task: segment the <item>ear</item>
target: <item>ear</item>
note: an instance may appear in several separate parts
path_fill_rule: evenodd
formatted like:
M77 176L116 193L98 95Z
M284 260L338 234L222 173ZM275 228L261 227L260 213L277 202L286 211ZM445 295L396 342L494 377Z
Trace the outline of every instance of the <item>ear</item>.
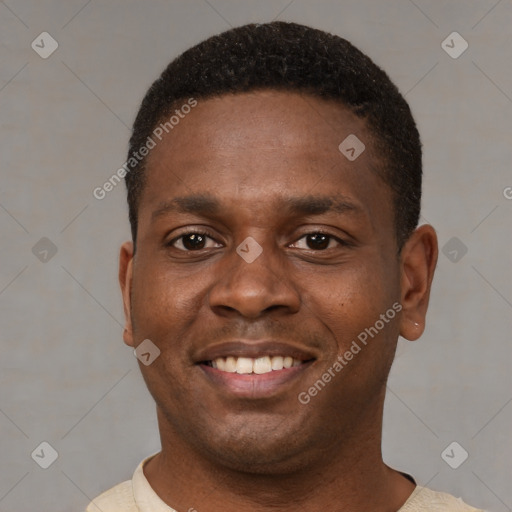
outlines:
M134 347L133 331L132 327L131 308L131 296L133 272L133 242L126 242L122 244L120 251L119 270L119 281L122 293L125 318L125 325L123 335L124 342L128 345Z
M400 324L400 335L409 340L413 341L419 338L425 329L425 323L432 281L438 256L438 245L435 230L429 225L423 225L416 229L403 246L400 259L401 267L401 298L402 310Z

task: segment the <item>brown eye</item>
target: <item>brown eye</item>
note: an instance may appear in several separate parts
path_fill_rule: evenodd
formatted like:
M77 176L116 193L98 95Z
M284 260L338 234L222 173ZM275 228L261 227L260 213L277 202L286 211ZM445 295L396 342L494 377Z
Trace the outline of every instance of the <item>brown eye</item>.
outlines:
M189 232L182 235L172 240L169 245L183 251L191 252L192 251L198 251L206 248L210 248L219 246L211 237L204 233Z
M326 233L318 232L313 232L304 235L292 245L301 249L305 249L317 251L321 251L335 247L336 245L340 246L346 245L343 241L332 235Z
M320 233L310 234L306 235L307 243L308 247L315 250L322 250L328 248L331 237L328 235Z
M205 240L205 236L195 233L191 233L183 236L183 246L188 250L200 249L204 248Z

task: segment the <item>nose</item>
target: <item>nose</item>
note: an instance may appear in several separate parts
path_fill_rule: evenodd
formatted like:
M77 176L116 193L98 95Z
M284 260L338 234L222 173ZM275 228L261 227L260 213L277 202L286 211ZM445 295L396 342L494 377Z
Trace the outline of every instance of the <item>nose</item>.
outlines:
M252 262L250 258L245 259L238 253L234 251L227 256L220 271L218 279L210 291L209 297L210 307L219 315L225 316L232 315L238 315L248 318L255 319L270 312L279 310L284 314L293 314L299 310L301 299L290 275L290 270L285 259L279 253L277 248L265 248Z

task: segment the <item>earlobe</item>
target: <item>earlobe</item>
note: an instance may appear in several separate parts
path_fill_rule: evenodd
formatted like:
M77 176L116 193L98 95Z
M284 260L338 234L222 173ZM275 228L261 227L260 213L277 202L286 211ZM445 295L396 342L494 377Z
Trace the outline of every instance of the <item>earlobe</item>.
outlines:
M415 230L402 249L401 256L401 297L402 311L400 323L400 335L406 339L413 341L419 338L425 329L425 323L432 281L437 261L438 253L437 237L434 229L429 225L423 225Z
M121 289L123 301L125 320L125 325L123 333L123 340L128 345L134 347L131 311L131 296L133 273L133 243L129 241L122 244L120 251L119 268L119 281Z

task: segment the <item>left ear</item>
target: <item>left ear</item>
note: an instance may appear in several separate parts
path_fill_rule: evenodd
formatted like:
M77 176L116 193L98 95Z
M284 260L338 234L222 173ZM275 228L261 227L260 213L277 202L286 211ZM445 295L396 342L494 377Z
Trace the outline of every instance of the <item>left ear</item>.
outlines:
M401 298L402 310L400 324L400 335L409 340L413 341L419 338L425 329L425 321L427 312L432 281L438 256L438 245L436 233L431 225L423 225L416 229L403 246L400 257L401 289Z

